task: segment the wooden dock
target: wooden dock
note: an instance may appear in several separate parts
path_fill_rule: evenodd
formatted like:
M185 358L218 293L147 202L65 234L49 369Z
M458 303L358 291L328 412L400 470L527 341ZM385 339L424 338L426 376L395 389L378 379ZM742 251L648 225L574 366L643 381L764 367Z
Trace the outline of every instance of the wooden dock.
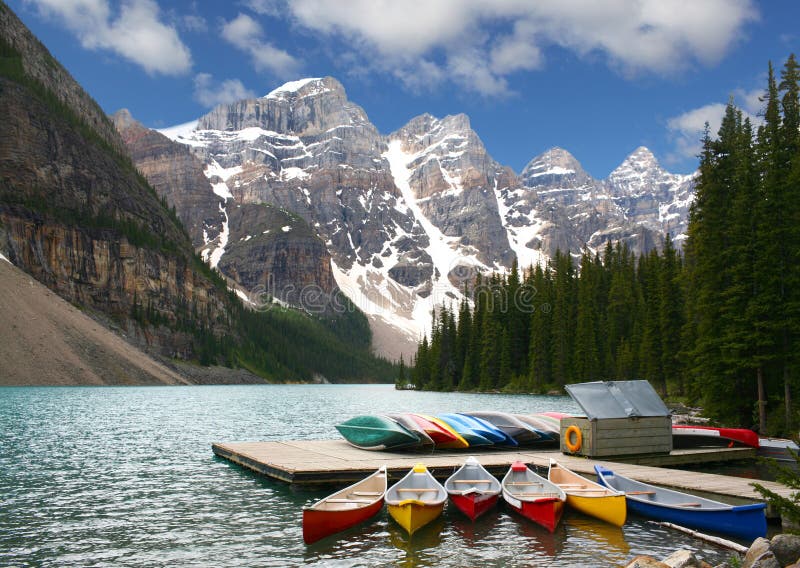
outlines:
M437 451L431 454L362 450L349 445L343 440L307 440L299 441L216 443L212 445L213 452L218 456L275 479L295 484L309 485L353 483L385 463L391 480L400 479L416 462L423 462L437 478L444 479L462 464L467 455L474 455L493 475L502 476L513 461L518 460L541 467L548 467L550 458L558 459L565 467L582 474L594 474L593 465L602 464L630 478L667 487L705 493L734 504L762 499L749 484L754 480L714 474L668 469L662 467L670 465L710 463L755 458L755 450L750 448L711 448L684 450L674 450L668 455L633 458L636 463L601 461L561 454L558 450L541 450L524 448L476 451L471 454L460 451ZM764 486L788 498L792 490L778 483L762 482Z

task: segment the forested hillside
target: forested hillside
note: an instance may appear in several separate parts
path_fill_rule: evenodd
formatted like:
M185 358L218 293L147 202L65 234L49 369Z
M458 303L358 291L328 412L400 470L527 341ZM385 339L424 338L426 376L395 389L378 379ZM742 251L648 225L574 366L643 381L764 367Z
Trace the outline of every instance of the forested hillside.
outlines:
M507 390L545 392L575 381L647 378L663 395L702 405L707 415L730 426L755 426L763 433L789 433L798 423L796 398L800 325L800 110L798 95L800 73L794 55L789 57L777 79L770 64L763 114L755 124L730 102L717 135L706 132L684 254L678 254L668 238L662 251L634 257L625 245L607 246L601 255L584 252L577 263L575 255L559 252L548 264L520 272L515 265L508 275L479 279L471 291L472 305L442 306L434 317L432 333L421 342L409 375L400 377L420 388L440 390Z

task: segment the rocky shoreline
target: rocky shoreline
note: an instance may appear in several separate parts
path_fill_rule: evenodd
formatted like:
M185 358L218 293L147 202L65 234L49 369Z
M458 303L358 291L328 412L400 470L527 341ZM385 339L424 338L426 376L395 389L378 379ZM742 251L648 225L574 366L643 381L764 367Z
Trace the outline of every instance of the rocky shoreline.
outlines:
M700 558L689 550L683 549L678 550L661 560L645 555L636 557L627 564L625 568L800 568L800 535L782 533L775 536L771 539L761 538L756 539L746 551L743 556L736 552L732 551L728 561L713 566Z

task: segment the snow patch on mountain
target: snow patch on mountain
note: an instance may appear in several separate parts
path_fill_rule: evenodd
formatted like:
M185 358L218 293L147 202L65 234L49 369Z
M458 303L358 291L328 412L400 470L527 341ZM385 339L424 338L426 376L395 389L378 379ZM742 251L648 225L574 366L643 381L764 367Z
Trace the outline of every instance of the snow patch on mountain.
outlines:
M278 98L284 95L296 93L299 90L310 83L316 82L318 83L323 80L320 78L306 78L288 82L275 89L262 98ZM321 88L319 92L324 92L324 88Z
M156 131L167 137L174 141L185 144L192 145L192 133L196 128L199 121L195 120L162 129L157 129Z

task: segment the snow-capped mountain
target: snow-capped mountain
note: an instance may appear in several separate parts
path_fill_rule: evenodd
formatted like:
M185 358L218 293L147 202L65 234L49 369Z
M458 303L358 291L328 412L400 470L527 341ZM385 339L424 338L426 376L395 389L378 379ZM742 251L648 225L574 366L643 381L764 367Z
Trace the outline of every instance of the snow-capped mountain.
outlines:
M688 211L694 196L694 175L671 174L662 168L650 150L644 147L639 147L631 154L609 175L604 184L609 194L622 211L629 222L645 227L659 234L670 233L673 238L680 242L685 238L688 219Z
M516 257L522 267L545 260L558 249L577 252L587 246L600 248L608 239L625 238L638 250L656 246L663 231L684 232L692 185L690 177L665 173L646 149L638 149L606 180L594 180L567 151L555 148L533 159L518 176L490 156L464 114L439 119L424 113L390 135L382 136L359 106L348 100L341 84L331 77L290 82L260 98L221 105L192 123L159 131L189 148L202 163L218 209L200 217L219 220L219 228L207 227L200 250L208 262L247 290L241 275L251 273L259 255L248 255L249 237L275 228L254 227L270 216L249 214L250 208L267 204L299 217L325 243L337 286L371 318L377 350L388 355L408 354L430 324L430 309L445 302L459 300L465 283L473 281L476 271L506 270ZM277 299L281 291L269 291Z

